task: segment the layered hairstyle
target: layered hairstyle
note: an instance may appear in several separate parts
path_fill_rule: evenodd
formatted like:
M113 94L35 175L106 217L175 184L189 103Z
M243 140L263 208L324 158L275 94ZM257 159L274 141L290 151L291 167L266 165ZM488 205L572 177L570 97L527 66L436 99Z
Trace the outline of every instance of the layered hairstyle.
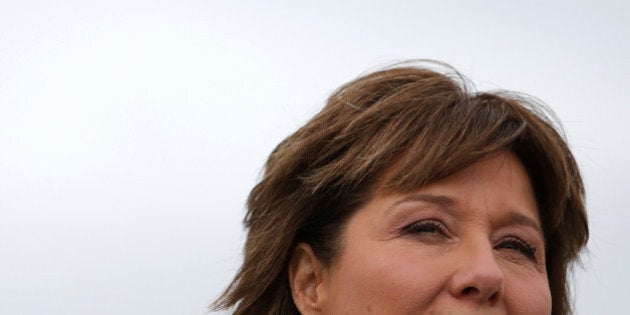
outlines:
M234 314L299 314L293 300L288 277L288 266L293 249L301 242L309 244L317 258L325 264L332 264L341 252L340 236L347 220L376 193L409 192L455 173L496 152L506 150L513 152L525 166L533 186L545 239L546 265L552 300L552 314L561 315L571 313L568 279L570 268L589 238L584 198L585 194L580 172L557 120L546 106L532 97L507 91L477 92L466 78L447 65L432 61L422 61L411 64L403 64L362 76L342 86L330 96L325 107L302 127L279 144L272 152L265 166L262 178L250 193L244 225L248 231L244 252L244 261L234 280L213 306L214 310L234 307Z

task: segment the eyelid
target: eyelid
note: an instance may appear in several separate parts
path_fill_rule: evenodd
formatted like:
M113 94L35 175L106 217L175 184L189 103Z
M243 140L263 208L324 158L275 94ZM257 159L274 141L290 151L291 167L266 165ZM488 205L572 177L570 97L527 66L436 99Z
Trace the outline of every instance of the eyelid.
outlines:
M433 218L424 219L418 220L406 225L401 228L401 234L418 234L423 232L417 231L413 231L414 227L416 229L424 227L433 227L437 228L438 232L447 236L449 233L448 229L444 223L437 219Z
M534 261L538 261L537 250L536 246L531 245L531 243L527 241L523 238L512 234L508 234L500 239L496 244L495 247L497 246L501 246L503 244L507 241L513 241L520 244L522 246L527 250L527 253L523 252L519 249L519 250L522 254L528 258L533 260Z

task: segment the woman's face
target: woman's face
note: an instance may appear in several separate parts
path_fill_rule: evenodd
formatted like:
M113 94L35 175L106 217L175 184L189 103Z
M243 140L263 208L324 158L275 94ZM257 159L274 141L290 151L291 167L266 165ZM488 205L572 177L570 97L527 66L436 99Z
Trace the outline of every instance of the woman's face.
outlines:
M374 197L351 217L342 235L342 252L335 262L326 269L326 276L322 284L322 314L551 314L551 299L545 266L545 247L535 199L528 176L521 163L511 152L500 152L453 175L410 193Z

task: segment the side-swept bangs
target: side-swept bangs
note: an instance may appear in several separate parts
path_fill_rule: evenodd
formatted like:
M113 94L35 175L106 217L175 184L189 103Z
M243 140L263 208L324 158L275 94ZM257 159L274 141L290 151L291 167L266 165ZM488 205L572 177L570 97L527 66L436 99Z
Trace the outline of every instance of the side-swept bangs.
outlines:
M502 150L510 150L520 159L529 174L537 200L546 243L547 272L553 300L553 314L566 314L570 312L566 272L588 239L587 217L584 207L584 189L578 167L566 143L559 124L547 107L533 98L509 92L476 92L468 80L447 65L430 63L438 71L422 66L400 66L366 75L344 85L331 95L326 106L305 125L278 145L267 162L262 180L250 193L245 224L249 230L245 251L245 261L235 280L218 302L222 307L240 303L236 314L279 312L298 314L292 303L286 272L291 252L298 242L310 243L317 257L330 264L340 252L339 237L348 218L375 193L408 192L455 173L483 158Z

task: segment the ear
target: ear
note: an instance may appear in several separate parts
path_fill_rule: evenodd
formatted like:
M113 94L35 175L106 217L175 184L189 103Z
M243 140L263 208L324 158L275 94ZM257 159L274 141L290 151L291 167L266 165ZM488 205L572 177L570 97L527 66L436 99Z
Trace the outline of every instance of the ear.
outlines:
M294 302L301 314L319 314L323 313L326 300L327 271L324 266L315 255L309 245L305 243L301 243L296 246L289 263L289 280Z

